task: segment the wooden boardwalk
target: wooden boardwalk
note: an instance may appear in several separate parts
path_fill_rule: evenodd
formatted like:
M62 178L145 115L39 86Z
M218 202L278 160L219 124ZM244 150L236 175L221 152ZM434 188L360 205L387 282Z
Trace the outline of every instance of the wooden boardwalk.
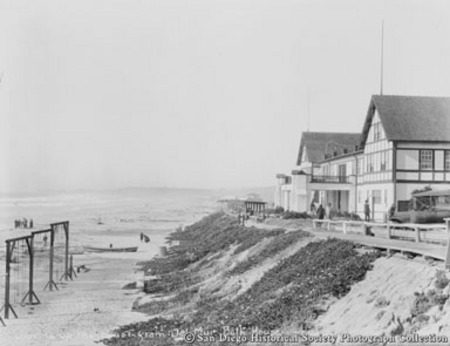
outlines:
M409 241L383 238L376 236L367 236L360 234L344 234L337 231L336 232L311 228L306 230L320 238L325 238L332 237L346 240L377 249L418 255L444 261L446 260L447 247L442 245L421 242L420 243Z
M394 229L400 225L373 223L352 222L342 221L332 221L328 224L326 220L321 221L317 220L313 220L313 225L304 221L295 226L287 227L290 229L298 229L300 228L313 234L319 238L325 238L332 237L350 241L365 246L381 250L385 250L389 253L399 252L407 255L416 256L444 261L446 269L450 269L450 244L449 240L450 228L450 219L446 219L446 224L442 225L417 225L413 224L403 225L415 228L415 230L410 230ZM281 224L276 225L272 225L257 223L250 223L256 227L269 229L276 228L283 228ZM366 235L363 226L369 226L373 235Z

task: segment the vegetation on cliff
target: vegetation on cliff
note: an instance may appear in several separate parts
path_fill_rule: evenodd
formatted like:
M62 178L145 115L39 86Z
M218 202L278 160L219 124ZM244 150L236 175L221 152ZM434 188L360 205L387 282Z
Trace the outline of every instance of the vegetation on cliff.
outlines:
M115 345L170 345L185 344L184 340L168 332L172 330L202 330L214 333L226 326L241 326L248 329L255 328L272 331L288 325L296 325L299 329L308 330L316 317L323 312L322 308L324 301L332 297L341 297L349 291L352 284L363 279L365 275L378 255L374 253L359 254L353 243L335 239L310 242L290 256L286 257L267 270L258 281L240 295L219 296L203 282L208 281L207 269L214 259L220 259L231 251L235 260L243 251L257 248L264 242L263 247L231 268L219 274L224 286L230 278L242 275L299 241L310 236L306 231L287 232L283 230L267 231L239 226L234 218L218 212L181 231L174 232L170 238L179 241L179 245L172 247L167 257L155 259L140 265L157 277L146 286L147 293L170 294L170 298L156 299L135 309L154 315L147 322L128 325L117 329L118 337L102 341L106 344ZM163 332L157 337L141 338L136 336L143 333L154 335L159 332ZM205 343L194 340L193 345ZM222 341L220 345L228 345Z

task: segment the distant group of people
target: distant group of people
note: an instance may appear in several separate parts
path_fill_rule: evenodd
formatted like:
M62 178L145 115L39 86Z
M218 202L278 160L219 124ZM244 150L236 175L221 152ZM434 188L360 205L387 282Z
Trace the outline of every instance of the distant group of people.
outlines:
M312 202L310 208L311 214L315 214L318 219L333 219L333 211L331 203L327 203L325 209L320 203L316 209L316 204ZM369 199L366 199L364 203L363 209L364 213L364 221L369 222L372 220L372 211L369 203ZM396 211L395 203L393 203L388 210L387 217L389 219L393 217Z
M141 231L140 236L140 241L142 242L149 243L150 241L150 237L149 237L143 233Z
M33 219L30 219L29 221L25 218L21 219L16 219L14 222L14 227L15 229L19 228L23 228L27 229L28 228L32 229L34 227L33 223Z
M332 207L331 203L327 203L326 207L324 209L321 203L319 205L316 210L314 203L312 203L311 206L311 212L316 214L319 219L324 219L324 218L328 219L332 219Z
M249 215L247 213L241 214L239 211L238 216L238 224L241 225L245 226L245 220L248 220L249 219Z
M322 205L323 204L319 204L316 211L315 204L311 202L311 212L316 214L319 220L320 219L329 219L331 220L333 215L332 214L333 212L331 203L327 203L326 207L324 209ZM370 221L371 217L371 211L369 203L369 200L366 200L364 204L364 218L366 222ZM394 205L394 209L395 211L395 207Z

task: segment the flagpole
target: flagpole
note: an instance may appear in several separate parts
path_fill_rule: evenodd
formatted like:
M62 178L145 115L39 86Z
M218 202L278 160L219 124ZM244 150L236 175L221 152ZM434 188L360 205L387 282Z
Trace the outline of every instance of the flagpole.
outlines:
M380 74L381 72L380 85L380 95L383 95L383 78L384 70L383 72L384 66L384 20L382 20L382 26L381 45L381 69Z

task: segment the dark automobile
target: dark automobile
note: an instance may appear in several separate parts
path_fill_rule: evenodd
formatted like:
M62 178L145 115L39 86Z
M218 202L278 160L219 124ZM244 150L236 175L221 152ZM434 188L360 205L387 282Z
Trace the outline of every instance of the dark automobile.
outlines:
M400 212L396 211L390 219L390 221L398 223L443 223L445 218L450 218L450 190L439 190L433 191L429 191L412 194L408 210Z

